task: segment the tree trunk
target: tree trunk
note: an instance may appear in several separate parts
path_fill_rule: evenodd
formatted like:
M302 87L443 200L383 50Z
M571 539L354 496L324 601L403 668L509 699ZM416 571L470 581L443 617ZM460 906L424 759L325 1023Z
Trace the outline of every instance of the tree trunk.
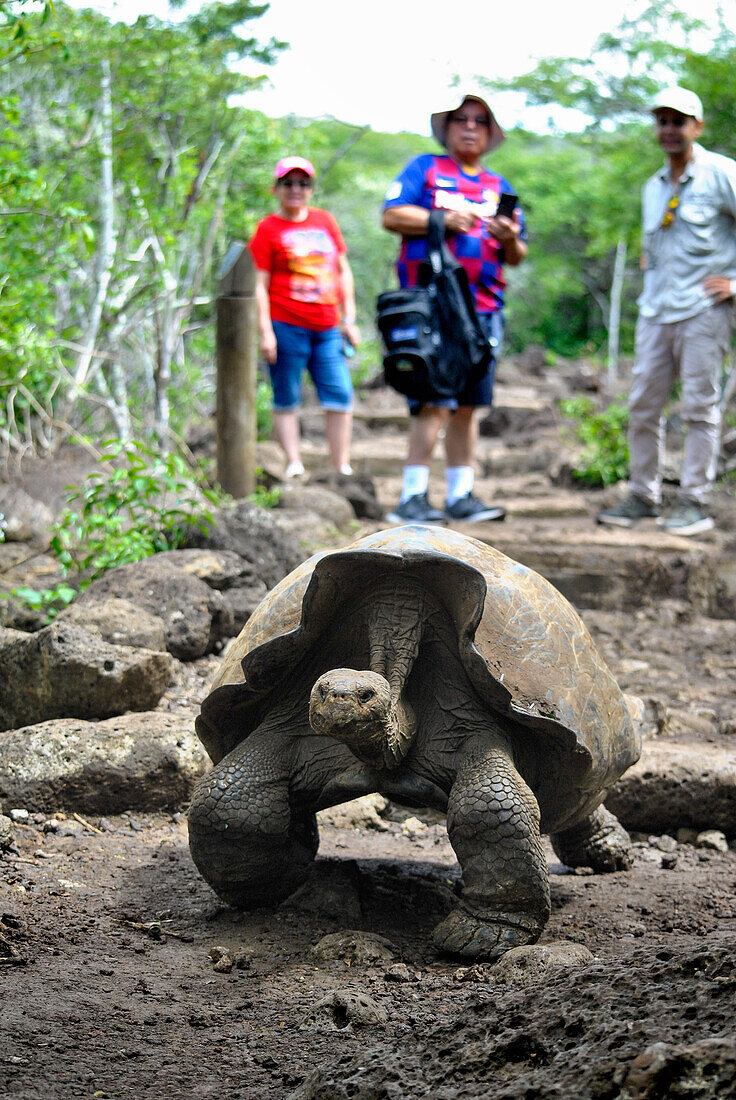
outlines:
M156 321L157 339L157 350L153 374L154 388L154 429L160 449L164 452L168 451L170 410L168 389L171 379L171 326L170 307L168 301L164 307L164 318L157 313Z
M621 237L617 245L611 289L610 302L610 313L608 331L608 345L607 378L609 387L615 387L618 378L621 305L626 263L627 249L626 241Z
M217 416L216 420L218 481L224 490L236 498L245 497L255 490L256 444L257 435L255 402L258 353L258 339L255 294L255 268L248 249L241 245L232 245L223 262L218 289L216 321L217 381Z
M113 163L111 77L109 60L105 57L101 63L101 134L100 138L101 168L100 191L101 224L96 293L90 313L84 342L86 349L79 358L75 372L75 380L78 386L84 384L89 371L112 271L116 242L116 233L114 221L113 186Z
M109 60L105 57L101 63L101 122L100 151L101 155L100 200L101 221L96 268L96 288L81 342L83 349L79 354L73 374L73 385L63 406L61 420L67 420L81 387L87 382L95 355L95 347L112 273L116 244L116 232L114 218L113 185L113 158L111 79Z
M111 414L115 423L118 437L122 442L129 442L132 436L130 411L129 406L126 379L123 369L119 361L115 359L108 362L106 375L108 386L112 400Z

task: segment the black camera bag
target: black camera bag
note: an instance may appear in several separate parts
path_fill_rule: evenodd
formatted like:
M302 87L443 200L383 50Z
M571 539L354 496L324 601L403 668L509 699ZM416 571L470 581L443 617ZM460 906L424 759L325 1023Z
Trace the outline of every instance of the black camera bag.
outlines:
M466 273L444 243L444 211L431 211L429 220L428 235L428 260L419 267L419 286L384 292L377 298L377 322L385 347L384 374L387 384L404 395L420 402L457 397L485 373L492 354L486 337L480 325Z

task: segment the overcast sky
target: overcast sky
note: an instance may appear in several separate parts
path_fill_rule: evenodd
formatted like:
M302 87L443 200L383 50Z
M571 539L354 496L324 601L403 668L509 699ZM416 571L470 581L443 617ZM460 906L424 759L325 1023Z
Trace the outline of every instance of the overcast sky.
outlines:
M451 86L456 75L463 90L470 88L476 75L506 78L529 71L538 58L549 56L587 56L600 33L616 28L624 14L633 14L645 7L648 0L558 0L553 4L538 0L460 0L271 0L269 12L251 24L249 31L262 41L274 36L291 44L275 65L266 69L248 66L248 73L267 72L270 85L247 96L247 105L276 118L292 112L308 118L331 115L341 120L389 132L406 130L429 135L429 113L454 106L458 96ZM523 110L520 97L495 96L492 101L501 125L510 126L520 122L532 129L544 130L550 109ZM99 9L112 18L131 21L141 11L167 18L166 0L89 0L83 5ZM719 7L717 0L680 0L678 8L706 19ZM722 0L721 5L730 28L736 30L736 0ZM557 124L575 126L574 115L556 115Z

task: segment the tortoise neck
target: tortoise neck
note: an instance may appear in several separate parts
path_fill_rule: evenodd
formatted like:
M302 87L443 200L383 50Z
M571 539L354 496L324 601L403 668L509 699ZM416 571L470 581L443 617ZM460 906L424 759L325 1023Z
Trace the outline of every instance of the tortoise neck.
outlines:
M380 584L372 593L372 602L367 615L368 634L371 670L385 677L390 686L392 701L397 704L416 659L430 619L435 609L434 602L422 588L404 580L404 582Z
M416 720L413 709L405 699L397 698L392 704L386 728L386 735L382 745L383 766L388 770L393 770L401 764L413 743L416 731Z

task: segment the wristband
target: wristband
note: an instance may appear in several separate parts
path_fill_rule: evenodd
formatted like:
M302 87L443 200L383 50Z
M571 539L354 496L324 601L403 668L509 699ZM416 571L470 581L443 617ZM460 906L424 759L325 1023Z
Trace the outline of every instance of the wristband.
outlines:
M344 317L342 321L343 325L355 325L356 321L355 317Z

